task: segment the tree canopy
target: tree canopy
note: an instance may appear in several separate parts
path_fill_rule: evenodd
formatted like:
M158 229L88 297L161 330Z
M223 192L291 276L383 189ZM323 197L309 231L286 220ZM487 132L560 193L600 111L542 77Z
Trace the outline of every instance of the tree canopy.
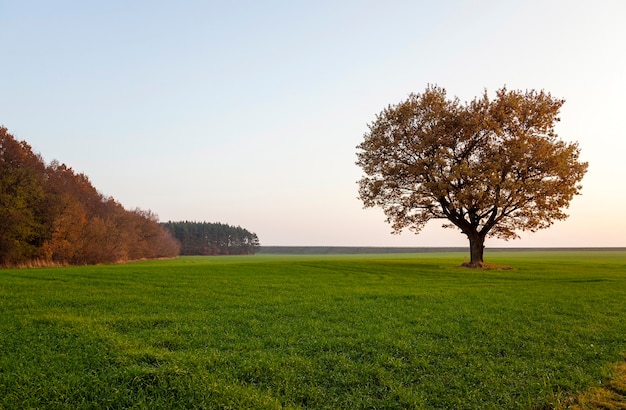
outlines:
M27 264L90 264L119 262L142 259L178 256L179 245L164 228L158 224L158 218L152 212L139 209L128 211L111 197L104 196L94 188L87 176L55 161L46 166L39 154L35 153L25 141L17 141L4 127L0 127L0 266L11 266Z
M365 207L381 206L396 234L406 227L418 233L430 219L448 219L447 227L457 227L468 237L470 244L471 266L482 266L485 237L495 237L507 240L517 238L519 231L535 231L549 227L556 221L567 218L565 211L574 195L580 194L580 183L589 165L579 160L580 149L577 143L568 143L559 139L554 129L563 100L554 98L544 91L513 91L503 88L497 91L494 99L490 99L487 93L464 104L458 98L448 99L444 88L429 85L423 93L411 94L408 99L383 110L370 125L362 143L358 145L357 162L366 175L359 181L359 195Z
M258 250L260 246L259 240L256 234L238 226L236 227L221 223L195 222L186 221L182 222L173 222L171 221L163 224L180 243L181 245L180 255L248 255L255 254Z

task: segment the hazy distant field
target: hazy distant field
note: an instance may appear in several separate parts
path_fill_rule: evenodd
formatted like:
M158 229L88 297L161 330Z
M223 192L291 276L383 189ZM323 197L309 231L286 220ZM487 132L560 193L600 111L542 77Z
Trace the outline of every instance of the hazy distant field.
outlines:
M486 255L486 261L515 266L513 271L472 271L457 267L467 256L461 252L423 254L213 257L187 257L174 260L110 266L0 270L0 408L222 408L384 408L529 409L562 402L570 395L605 381L613 364L625 359L626 347L626 252L621 251L591 252L500 252Z

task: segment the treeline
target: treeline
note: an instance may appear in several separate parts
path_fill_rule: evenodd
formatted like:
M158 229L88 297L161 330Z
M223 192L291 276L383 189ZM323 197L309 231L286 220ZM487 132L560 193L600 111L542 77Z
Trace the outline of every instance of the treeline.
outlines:
M166 229L159 224L157 216L151 212L138 209L129 211L111 197L104 196L94 188L87 177L56 161L46 165L39 154L35 153L25 141L17 141L4 127L0 127L0 266L12 266L28 264L95 264L178 256L179 245Z
M256 234L238 226L236 227L220 223L194 222L185 221L183 222L171 222L172 221L163 224L179 242L181 244L180 255L248 255L255 254L258 250L260 246L259 240Z

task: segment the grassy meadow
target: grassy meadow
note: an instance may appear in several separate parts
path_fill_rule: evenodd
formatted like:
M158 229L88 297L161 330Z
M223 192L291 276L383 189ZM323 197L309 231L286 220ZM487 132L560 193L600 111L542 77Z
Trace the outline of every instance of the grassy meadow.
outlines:
M573 394L606 384L613 366L626 359L626 251L540 252L486 252L487 262L511 265L515 270L470 270L458 267L466 257L464 253L286 256L263 254L245 257L192 257L118 265L0 270L0 409L29 408L76 409L107 408L298 409L302 408L349 409L544 409L564 407Z

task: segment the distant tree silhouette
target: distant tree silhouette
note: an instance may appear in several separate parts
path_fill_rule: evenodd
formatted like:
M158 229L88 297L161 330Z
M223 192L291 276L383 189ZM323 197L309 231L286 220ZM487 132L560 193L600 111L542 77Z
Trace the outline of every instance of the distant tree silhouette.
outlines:
M182 222L171 222L172 221L163 224L181 244L180 255L248 255L255 254L260 247L259 240L256 234L238 226L236 227L221 223L193 222L186 221Z

